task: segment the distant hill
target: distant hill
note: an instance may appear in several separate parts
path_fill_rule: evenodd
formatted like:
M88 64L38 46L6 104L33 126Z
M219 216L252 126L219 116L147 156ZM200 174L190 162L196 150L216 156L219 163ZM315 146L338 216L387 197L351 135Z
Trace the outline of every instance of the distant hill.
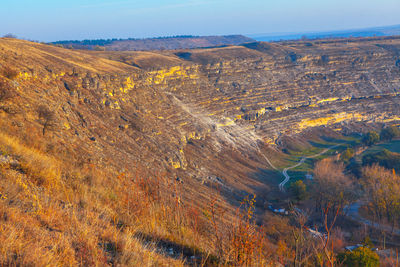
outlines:
M50 44L61 45L67 48L115 51L135 51L158 50L190 49L195 48L211 47L227 45L237 45L250 42L254 42L255 40L245 36L241 35L213 36L182 36L164 37L140 39L109 39L74 41L61 41L53 42Z
M376 27L370 28L358 29L338 31L316 32L291 33L273 34L262 34L248 35L258 41L272 41L289 40L293 40L305 38L310 39L338 38L357 37L387 36L396 35L400 35L400 25L396 25L392 26Z

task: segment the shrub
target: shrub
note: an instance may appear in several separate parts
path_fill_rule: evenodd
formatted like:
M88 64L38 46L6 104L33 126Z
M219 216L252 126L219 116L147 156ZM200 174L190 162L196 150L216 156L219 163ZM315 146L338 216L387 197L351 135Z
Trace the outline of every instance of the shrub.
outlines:
M1 72L3 75L5 77L11 80L13 80L17 77L19 73L14 69L8 66L4 66L1 71Z
M400 171L400 154L398 153L392 152L386 149L383 150L375 153L365 155L362 159L362 163L364 166L367 165L379 164L379 165L389 169L395 169L396 171Z
M351 251L347 251L339 254L338 257L339 261L343 263L344 266L359 267L372 267L379 266L379 256L369 248L365 247L361 247Z
M54 111L50 110L47 106L43 105L40 105L37 110L40 122L43 126L42 132L44 136L46 132L46 130L53 129L57 124L57 119Z
M380 139L380 138L378 133L374 131L371 131L364 135L362 141L364 145L370 146L377 143Z
M93 49L93 50L98 51L106 51L106 48L103 46L96 45Z
M0 80L0 102L9 100L10 99L16 96L15 92L11 89L9 85L6 81Z
M291 184L291 191L296 199L298 200L302 200L306 199L307 195L307 190L306 186L302 180L299 180Z
M354 155L354 149L352 148L347 148L341 155L340 157L343 162L348 162Z
M400 137L400 130L398 127L394 126L390 126L383 129L382 130L380 134L380 139L384 141L390 141L394 138Z

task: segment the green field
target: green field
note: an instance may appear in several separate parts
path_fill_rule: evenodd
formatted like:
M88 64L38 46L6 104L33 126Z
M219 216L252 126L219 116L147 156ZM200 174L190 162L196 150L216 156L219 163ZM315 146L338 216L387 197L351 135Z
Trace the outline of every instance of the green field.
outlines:
M369 148L363 153L364 155L366 154L379 152L383 150L383 149L387 149L392 152L400 153L400 140L393 140L393 141L385 143L381 143L373 146Z
M282 171L287 168L297 164L304 157L311 157L322 152L326 149L337 145L337 147L330 149L323 154L315 157L306 159L303 164L287 171L290 177L290 181L286 185L287 188L291 183L300 179L304 180L307 173L312 172L315 162L342 152L350 146L354 146L360 143L360 135L355 135L353 136L342 136L339 138L332 138L320 137L320 138L308 141L308 145L301 149L301 146L296 147L296 150L288 150L280 160L273 163L278 169L278 171L265 169L260 173L258 177L269 184L276 184L282 181L283 179Z
M361 139L357 136L348 136L338 139L327 139L315 141L310 141L312 148L299 152L291 153L288 159L289 164L283 168L289 167L294 165L300 161L302 157L307 157L312 156L321 152L325 149L333 146L338 145L336 148L330 149L325 153L316 157L307 159L303 164L295 168L288 170L291 182L295 181L299 179L304 179L306 174L312 171L314 166L314 163L319 160L332 156L343 151L348 147L359 143ZM399 143L399 150L400 148L400 141ZM286 184L289 185L290 183Z

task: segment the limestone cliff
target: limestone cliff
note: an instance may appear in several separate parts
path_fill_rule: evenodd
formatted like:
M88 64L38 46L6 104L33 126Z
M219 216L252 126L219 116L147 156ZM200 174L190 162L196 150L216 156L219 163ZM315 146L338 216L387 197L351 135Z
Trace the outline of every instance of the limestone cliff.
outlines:
M338 131L352 131L367 123L398 123L400 119L400 37L276 43L258 43L220 48L155 52L95 52L70 50L13 39L0 39L0 66L11 66L19 74L12 78L2 75L2 79L17 93L11 100L2 101L0 115L4 123L10 130L31 134L41 128L37 107L43 104L56 113L57 125L47 134L58 146L58 153L73 153L83 161L120 170L134 170L139 164L154 172L166 171L184 178L188 194L202 195L212 185L218 185L228 192L250 191L269 187L262 179L254 179L253 174L260 168L269 168L259 153L269 145L274 146L277 138L287 135L296 135L315 127L329 127Z

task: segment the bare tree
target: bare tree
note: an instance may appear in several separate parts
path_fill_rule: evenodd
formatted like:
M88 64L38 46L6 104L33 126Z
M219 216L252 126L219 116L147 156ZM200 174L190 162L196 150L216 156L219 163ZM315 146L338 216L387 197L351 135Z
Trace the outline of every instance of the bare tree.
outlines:
M37 110L39 118L39 122L41 123L43 127L42 131L43 135L44 136L47 130L54 129L57 125L57 119L54 111L50 110L47 106L43 105L40 105Z
M397 175L394 170L391 171L377 165L365 167L363 173L363 181L364 188L369 198L369 207L372 214L381 222L385 220L391 224L393 230L396 224L400 219L400 197L399 193L400 189L400 176Z
M298 211L294 210L294 215L295 223L296 227L292 230L292 234L294 242L294 248L295 250L293 263L295 267L306 266L312 259L314 255L314 245L315 241L313 237L308 233L307 229L306 224L310 215L310 212Z
M344 164L335 162L333 159L325 159L316 163L314 170L315 180L314 190L315 204L316 211L327 211L328 220L335 216L336 210L342 211L345 205L346 205L355 198L354 187L352 180L348 176L344 174ZM323 221L325 218L325 214L321 214Z
M333 244L331 241L331 237L332 231L338 215L339 213L339 207L336 208L336 211L334 211L334 217L330 223L328 223L328 219L329 205L328 206L324 211L324 226L326 233L323 239L322 237L321 239L323 243L323 251L324 255L327 260L328 266L334 267L335 266L336 258L335 254L333 250ZM321 266L326 266L323 264L321 264Z

